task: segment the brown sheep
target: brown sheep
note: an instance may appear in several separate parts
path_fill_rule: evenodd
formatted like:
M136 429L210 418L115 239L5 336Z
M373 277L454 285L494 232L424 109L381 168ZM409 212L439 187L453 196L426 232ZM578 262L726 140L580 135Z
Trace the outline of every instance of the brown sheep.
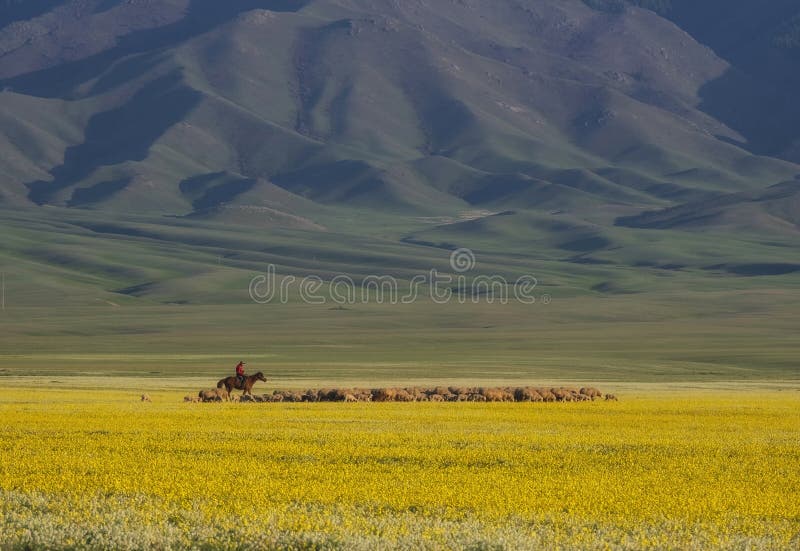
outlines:
M550 391L555 397L556 401L563 402L568 402L575 401L571 393L561 388L551 388Z
M140 400L143 402L152 402L152 401L149 395L147 394L142 394Z
M590 397L593 401L597 398L601 398L602 394L599 390L593 387L585 387L580 389L580 393Z
M483 389L482 395L486 397L486 401L491 402L497 402L514 401L514 396L509 392L499 389Z
M403 389L396 390L395 400L401 402L411 402L415 401L414 397L410 393Z
M397 394L397 390L392 388L380 388L378 389L373 389L371 392L372 396L372 400L376 402L384 402L395 401Z
M348 394L351 394L351 391L347 389L336 389L329 394L331 401L345 401Z
M317 392L318 401L333 401L336 399L337 391L336 389L322 389Z
M433 394L429 396L429 401L434 402L444 402L444 398L442 395L438 394Z
M476 402L485 402L487 401L486 397L482 394L476 392L469 395L469 401Z
M555 402L556 400L556 396L551 391L544 389L538 389L537 392L539 393L542 398L544 402Z
M515 390L515 397L516 401L525 402L542 402L543 400L542 396L534 389L529 387L524 388L519 388Z
M358 402L358 399L352 394L346 394L344 401L344 402L351 403Z
M222 388L216 388L212 389L206 390L201 390L198 395L201 401L206 402L212 402L227 401L229 398L229 394L226 389Z
M618 399L614 394L610 394L609 393L605 394L605 400L608 401L618 401Z
M502 401L502 394L498 390L486 388L481 388L481 395L483 395L488 402L497 402Z

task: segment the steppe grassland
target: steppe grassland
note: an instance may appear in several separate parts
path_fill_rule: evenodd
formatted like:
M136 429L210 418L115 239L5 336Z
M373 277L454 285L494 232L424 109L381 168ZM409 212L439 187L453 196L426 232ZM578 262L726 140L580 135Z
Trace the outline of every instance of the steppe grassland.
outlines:
M176 391L150 392L154 403L139 403L131 391L17 389L0 397L0 539L8 547L130 548L203 546L332 548L424 547L524 548L561 545L588 548L674 547L783 549L797 546L800 527L800 393L789 387L776 390L625 390L620 403L530 404L184 404Z

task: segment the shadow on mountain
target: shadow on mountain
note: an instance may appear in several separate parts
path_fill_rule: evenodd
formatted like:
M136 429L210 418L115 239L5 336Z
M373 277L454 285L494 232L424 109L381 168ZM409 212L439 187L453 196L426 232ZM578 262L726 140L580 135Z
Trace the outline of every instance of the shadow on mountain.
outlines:
M94 10L95 14L104 12L109 11L114 8L128 1L129 0L103 0Z
M718 120L745 137L746 143L729 140L725 141L759 155L778 155L800 136L800 105L797 101L797 90L790 87L778 87L744 74L736 68L732 68L718 78L705 84L699 91L701 102L699 109Z
M57 192L70 186L90 175L99 167L118 164L128 161L140 161L145 159L152 144L173 125L182 120L200 100L200 94L182 83L179 74L174 74L153 81L143 88L127 103L115 109L94 115L87 126L84 143L66 149L63 163L51 171L52 181L37 181L26 184L29 190L28 199L38 204L45 204Z
M191 199L194 211L201 211L210 209L231 201L241 194L247 192L255 186L257 180L223 172L218 172L192 177L184 180L179 184L180 191Z
M0 28L4 27L15 22L29 19L37 17L64 3L64 0L0 0Z
M312 0L228 0L223 2L218 0L191 0L186 16L177 22L160 27L138 31L119 37L116 46L97 54L82 59L0 81L0 87L8 87L14 91L41 97L72 99L74 88L78 85L98 77L123 58L131 55L168 48L202 34L234 18L241 13L260 8L275 11L298 11ZM90 93L99 93L102 89L95 89ZM49 2L54 5L60 2Z
M74 190L71 199L67 202L67 206L72 207L83 206L101 201L126 188L132 180L132 178L122 178L103 182L84 188L78 188Z

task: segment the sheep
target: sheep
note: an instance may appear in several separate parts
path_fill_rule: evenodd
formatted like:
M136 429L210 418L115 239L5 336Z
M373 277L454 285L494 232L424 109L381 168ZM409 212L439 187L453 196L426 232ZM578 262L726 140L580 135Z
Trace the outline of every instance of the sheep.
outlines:
M434 402L444 402L444 398L442 395L438 394L433 394L429 396L429 401Z
M500 389L482 389L482 395L485 396L486 400L490 402L497 402L514 401L514 396L510 392Z
M384 402L395 401L397 394L397 389L389 388L381 388L379 389L373 389L371 392L372 396L372 400L376 402Z
M593 400L597 398L601 398L602 394L599 390L593 387L585 387L580 389L580 393L590 397Z
M152 401L149 395L147 394L142 394L140 400L143 402L152 402Z
M358 402L358 399L352 394L346 394L345 397L344 401L350 403L354 402Z
M355 393L354 389L336 389L329 394L329 398L333 401L346 401L347 395L354 395Z
M318 401L334 401L337 391L336 389L322 389L317 392Z
M608 393L606 394L605 395L605 400L608 401L618 401L618 398L613 394Z
M537 389L538 394L541 396L544 402L555 402L556 400L556 396L551 391L544 389Z
M480 391L483 396L485 397L486 401L491 402L498 402L502 400L502 396L499 390L483 388Z
M515 390L515 397L516 401L525 402L542 402L543 400L542 396L534 389L529 387L519 388Z
M302 402L302 394L298 392L287 392L285 393L284 394L284 401L289 402Z
M407 391L403 389L398 389L395 395L395 401L404 402L410 402L415 401L414 397Z
M198 395L201 401L206 402L212 402L225 401L229 400L229 394L226 389L222 388L214 388L216 389L201 390Z
M551 393L556 397L556 401L567 402L572 402L576 400L572 393L562 388L551 388Z

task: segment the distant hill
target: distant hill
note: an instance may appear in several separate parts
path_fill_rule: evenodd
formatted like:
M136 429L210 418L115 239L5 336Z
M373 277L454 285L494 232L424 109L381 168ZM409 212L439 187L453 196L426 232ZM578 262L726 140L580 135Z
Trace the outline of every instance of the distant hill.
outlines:
M416 216L447 215L474 209L564 210L577 216L606 205L637 211L717 202L730 195L754 193L800 174L798 84L799 2L731 2L560 0L497 0L402 2L387 0L167 0L157 2L98 0L6 0L0 3L0 204L8 206L54 205L139 213L156 213L318 230L327 227L331 208L343 207Z
M794 180L771 186L764 190L728 194L707 200L688 203L658 211L648 212L633 217L622 217L617 220L620 225L637 228L666 229L681 229L707 227L726 227L730 229L784 232L789 231L800 232L800 181Z

